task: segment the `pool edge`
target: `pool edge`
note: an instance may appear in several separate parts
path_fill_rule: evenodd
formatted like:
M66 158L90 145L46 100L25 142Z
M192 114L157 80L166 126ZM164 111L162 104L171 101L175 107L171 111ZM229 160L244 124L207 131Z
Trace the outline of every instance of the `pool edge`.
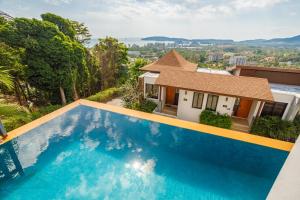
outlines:
M80 105L83 105L104 110L117 113L139 118L152 121L170 125L195 131L214 135L255 144L268 147L290 152L294 144L292 143L269 138L251 134L210 126L188 121L172 118L167 117L150 113L147 113L116 106L106 104L82 99L80 99L42 117L9 132L8 131L8 136L4 141L0 141L0 145L9 141L21 135L38 126L51 120Z

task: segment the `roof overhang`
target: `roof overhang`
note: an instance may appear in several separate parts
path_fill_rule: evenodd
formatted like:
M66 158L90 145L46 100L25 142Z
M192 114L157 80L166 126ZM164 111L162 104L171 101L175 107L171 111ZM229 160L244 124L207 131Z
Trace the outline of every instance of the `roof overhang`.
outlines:
M180 89L213 94L250 99L268 102L272 102L273 98L271 90L267 79L258 78L250 77L244 77L232 76L216 74L212 74L196 72L176 71L162 71L159 76L156 80L155 84L166 87L175 87Z

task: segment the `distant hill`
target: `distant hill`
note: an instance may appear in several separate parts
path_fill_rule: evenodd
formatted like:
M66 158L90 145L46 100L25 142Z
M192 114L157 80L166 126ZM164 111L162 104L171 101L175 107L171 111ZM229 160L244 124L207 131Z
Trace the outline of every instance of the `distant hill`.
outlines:
M251 40L247 40L238 42L238 43L243 44L260 45L269 45L273 46L280 45L289 45L300 46L300 35L291 37L283 38L276 38L268 40L261 39Z
M277 46L300 46L300 35L284 38L276 38L268 40L264 39L256 39L252 40L236 41L228 39L192 39L180 38L176 38L161 36L155 36L142 38L142 40L149 41L166 41L178 43L188 43L209 44L233 44L252 45Z
M142 38L142 40L149 41L163 41L179 43L185 43L187 42L205 44L231 44L235 42L233 40L219 39L192 39L180 38L176 38L161 36L151 36L153 37L148 37Z

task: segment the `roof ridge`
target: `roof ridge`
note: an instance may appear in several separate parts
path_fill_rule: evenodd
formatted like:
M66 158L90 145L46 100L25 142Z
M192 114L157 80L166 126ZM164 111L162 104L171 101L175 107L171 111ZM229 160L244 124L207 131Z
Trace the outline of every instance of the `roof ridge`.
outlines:
M172 66L177 67L184 67L185 65L190 63L190 62L186 60L183 56L179 54L176 50L172 49L172 50L165 54L165 55L155 62L156 64Z

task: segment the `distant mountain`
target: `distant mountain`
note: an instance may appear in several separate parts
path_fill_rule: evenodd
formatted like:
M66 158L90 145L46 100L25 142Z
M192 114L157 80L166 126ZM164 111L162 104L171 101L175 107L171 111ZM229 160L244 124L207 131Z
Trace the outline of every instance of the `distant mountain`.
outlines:
M299 46L300 44L300 35L297 35L299 36L295 36L286 38L276 38L268 40L263 39L249 40L241 41L237 43L243 44L258 45L268 45L273 46L284 45L288 45Z
M159 41L170 42L181 43L185 43L190 42L188 43L193 43L208 44L231 44L235 42L233 40L217 39L192 39L180 38L176 38L161 36L151 36L153 37L148 37L142 38L142 40L147 41L154 41L161 42Z
M238 42L233 40L227 39L192 39L180 38L176 38L161 36L155 36L142 38L142 40L149 41L169 41L177 43L185 43L212 44L237 44L248 45L252 45L257 46L255 45L274 46L300 46L300 35L296 35L298 36L283 38L276 38L268 40L264 39L260 39L248 40L240 41Z

